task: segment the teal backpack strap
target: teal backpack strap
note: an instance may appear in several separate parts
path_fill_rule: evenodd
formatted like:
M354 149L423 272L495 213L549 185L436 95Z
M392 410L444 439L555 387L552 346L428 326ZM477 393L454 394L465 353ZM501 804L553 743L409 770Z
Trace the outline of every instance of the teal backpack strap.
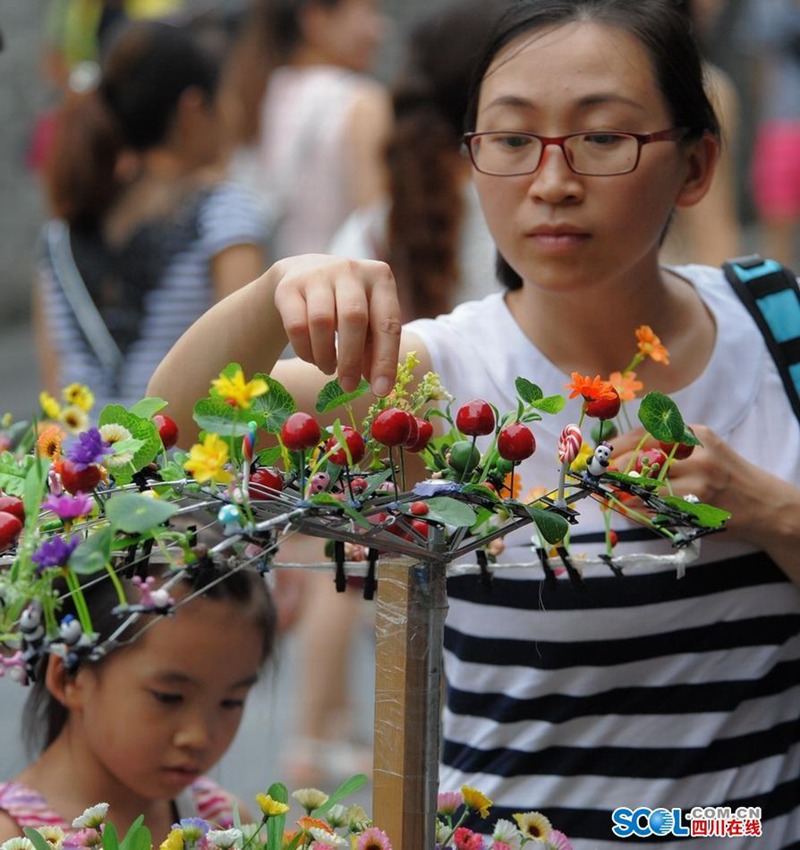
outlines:
M796 276L792 271L776 261L755 254L730 260L722 265L727 279L753 317L762 333L779 371L795 414L800 421L800 290Z

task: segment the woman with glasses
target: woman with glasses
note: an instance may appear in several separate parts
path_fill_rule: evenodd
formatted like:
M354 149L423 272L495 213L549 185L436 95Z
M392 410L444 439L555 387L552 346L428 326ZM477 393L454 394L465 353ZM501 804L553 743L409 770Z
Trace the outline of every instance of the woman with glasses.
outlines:
M673 488L732 511L727 533L706 540L680 581L661 541L647 540L620 519L617 553L646 552L656 557L618 578L592 556L603 552L604 519L598 506L586 505L569 541L574 563L582 565L583 591L573 589L565 577L551 589L537 566L497 572L489 591L469 576L450 579L445 644L446 693L441 787L478 786L495 802L492 814L504 818L537 806L581 848L625 847L629 841L613 832L617 807L664 809L670 819L637 821L637 830L661 829L667 847L678 846L689 821L672 813L698 806L761 806L763 834L758 846L776 850L800 843L797 665L800 628L800 430L759 330L715 267L660 267L658 251L674 209L698 203L710 185L718 152L718 123L703 87L701 63L684 14L669 0L515 0L493 30L476 70L467 137L484 214L498 249L505 292L401 328L392 274L384 264L309 256L279 263L197 323L162 364L151 385L188 427L191 404L220 367L234 358L249 370L270 368L287 336L304 361L279 364L272 373L291 388L301 409L310 409L326 374L335 372L348 390L364 373L377 395L389 392L398 355L414 349L421 360L419 375L432 368L460 403L483 397L502 410L514 409L516 375L558 393L572 374L605 375L628 364L636 328L649 324L669 349L669 366L648 360L636 371L647 388L671 394L704 445L674 467ZM553 480L556 451L541 449L519 467L523 493ZM536 424L538 445L552 447L574 414L568 410ZM506 539L508 563L532 564L530 530ZM639 435L629 432L614 440L613 460L623 469ZM714 835L701 844L715 850L730 847L730 839ZM219 326L238 329L221 340Z

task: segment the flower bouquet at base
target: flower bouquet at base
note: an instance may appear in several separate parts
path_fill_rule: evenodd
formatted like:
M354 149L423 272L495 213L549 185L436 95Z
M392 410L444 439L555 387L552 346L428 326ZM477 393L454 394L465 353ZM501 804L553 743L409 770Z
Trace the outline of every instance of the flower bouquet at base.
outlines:
M236 812L233 824L215 824L200 818L186 818L174 824L169 834L160 843L159 850L339 850L393 850L391 839L358 804L345 805L343 801L366 784L366 775L357 774L344 782L330 795L314 788L299 789L289 794L285 785L276 783L255 798L262 817L255 823L242 823ZM498 819L489 834L483 834L463 825L468 816L488 820L493 802L477 789L463 785L460 791L444 792L438 795L436 821L436 847L429 850L522 850L571 850L571 842L538 811L515 812L512 820ZM142 817L138 818L121 839L111 819L108 804L100 803L90 808L73 821L74 832L66 833L58 827L25 828L25 838L12 839L0 845L0 850L120 850L151 850L153 838ZM295 802L303 812L299 817L290 818Z

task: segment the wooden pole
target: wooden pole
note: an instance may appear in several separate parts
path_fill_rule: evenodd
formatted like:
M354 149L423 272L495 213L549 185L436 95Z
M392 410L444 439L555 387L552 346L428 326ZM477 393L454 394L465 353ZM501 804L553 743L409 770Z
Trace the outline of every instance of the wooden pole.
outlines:
M379 563L376 617L376 659L373 821L389 835L394 850L433 850L435 843L435 820L438 789L438 768L440 753L440 715L444 622L447 608L445 564L420 565L406 558Z

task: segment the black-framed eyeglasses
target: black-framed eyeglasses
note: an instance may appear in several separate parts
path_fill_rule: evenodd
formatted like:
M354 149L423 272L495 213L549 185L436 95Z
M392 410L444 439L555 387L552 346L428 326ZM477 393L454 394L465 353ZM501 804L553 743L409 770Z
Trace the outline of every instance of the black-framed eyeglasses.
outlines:
M687 128L669 128L655 133L641 134L626 132L582 132L553 137L524 132L496 131L466 133L463 138L473 164L477 170L485 174L497 176L518 176L532 174L539 168L546 146L553 145L560 147L568 165L574 173L587 176L612 176L630 173L638 166L642 146L653 142L664 141L679 141L689 132Z

